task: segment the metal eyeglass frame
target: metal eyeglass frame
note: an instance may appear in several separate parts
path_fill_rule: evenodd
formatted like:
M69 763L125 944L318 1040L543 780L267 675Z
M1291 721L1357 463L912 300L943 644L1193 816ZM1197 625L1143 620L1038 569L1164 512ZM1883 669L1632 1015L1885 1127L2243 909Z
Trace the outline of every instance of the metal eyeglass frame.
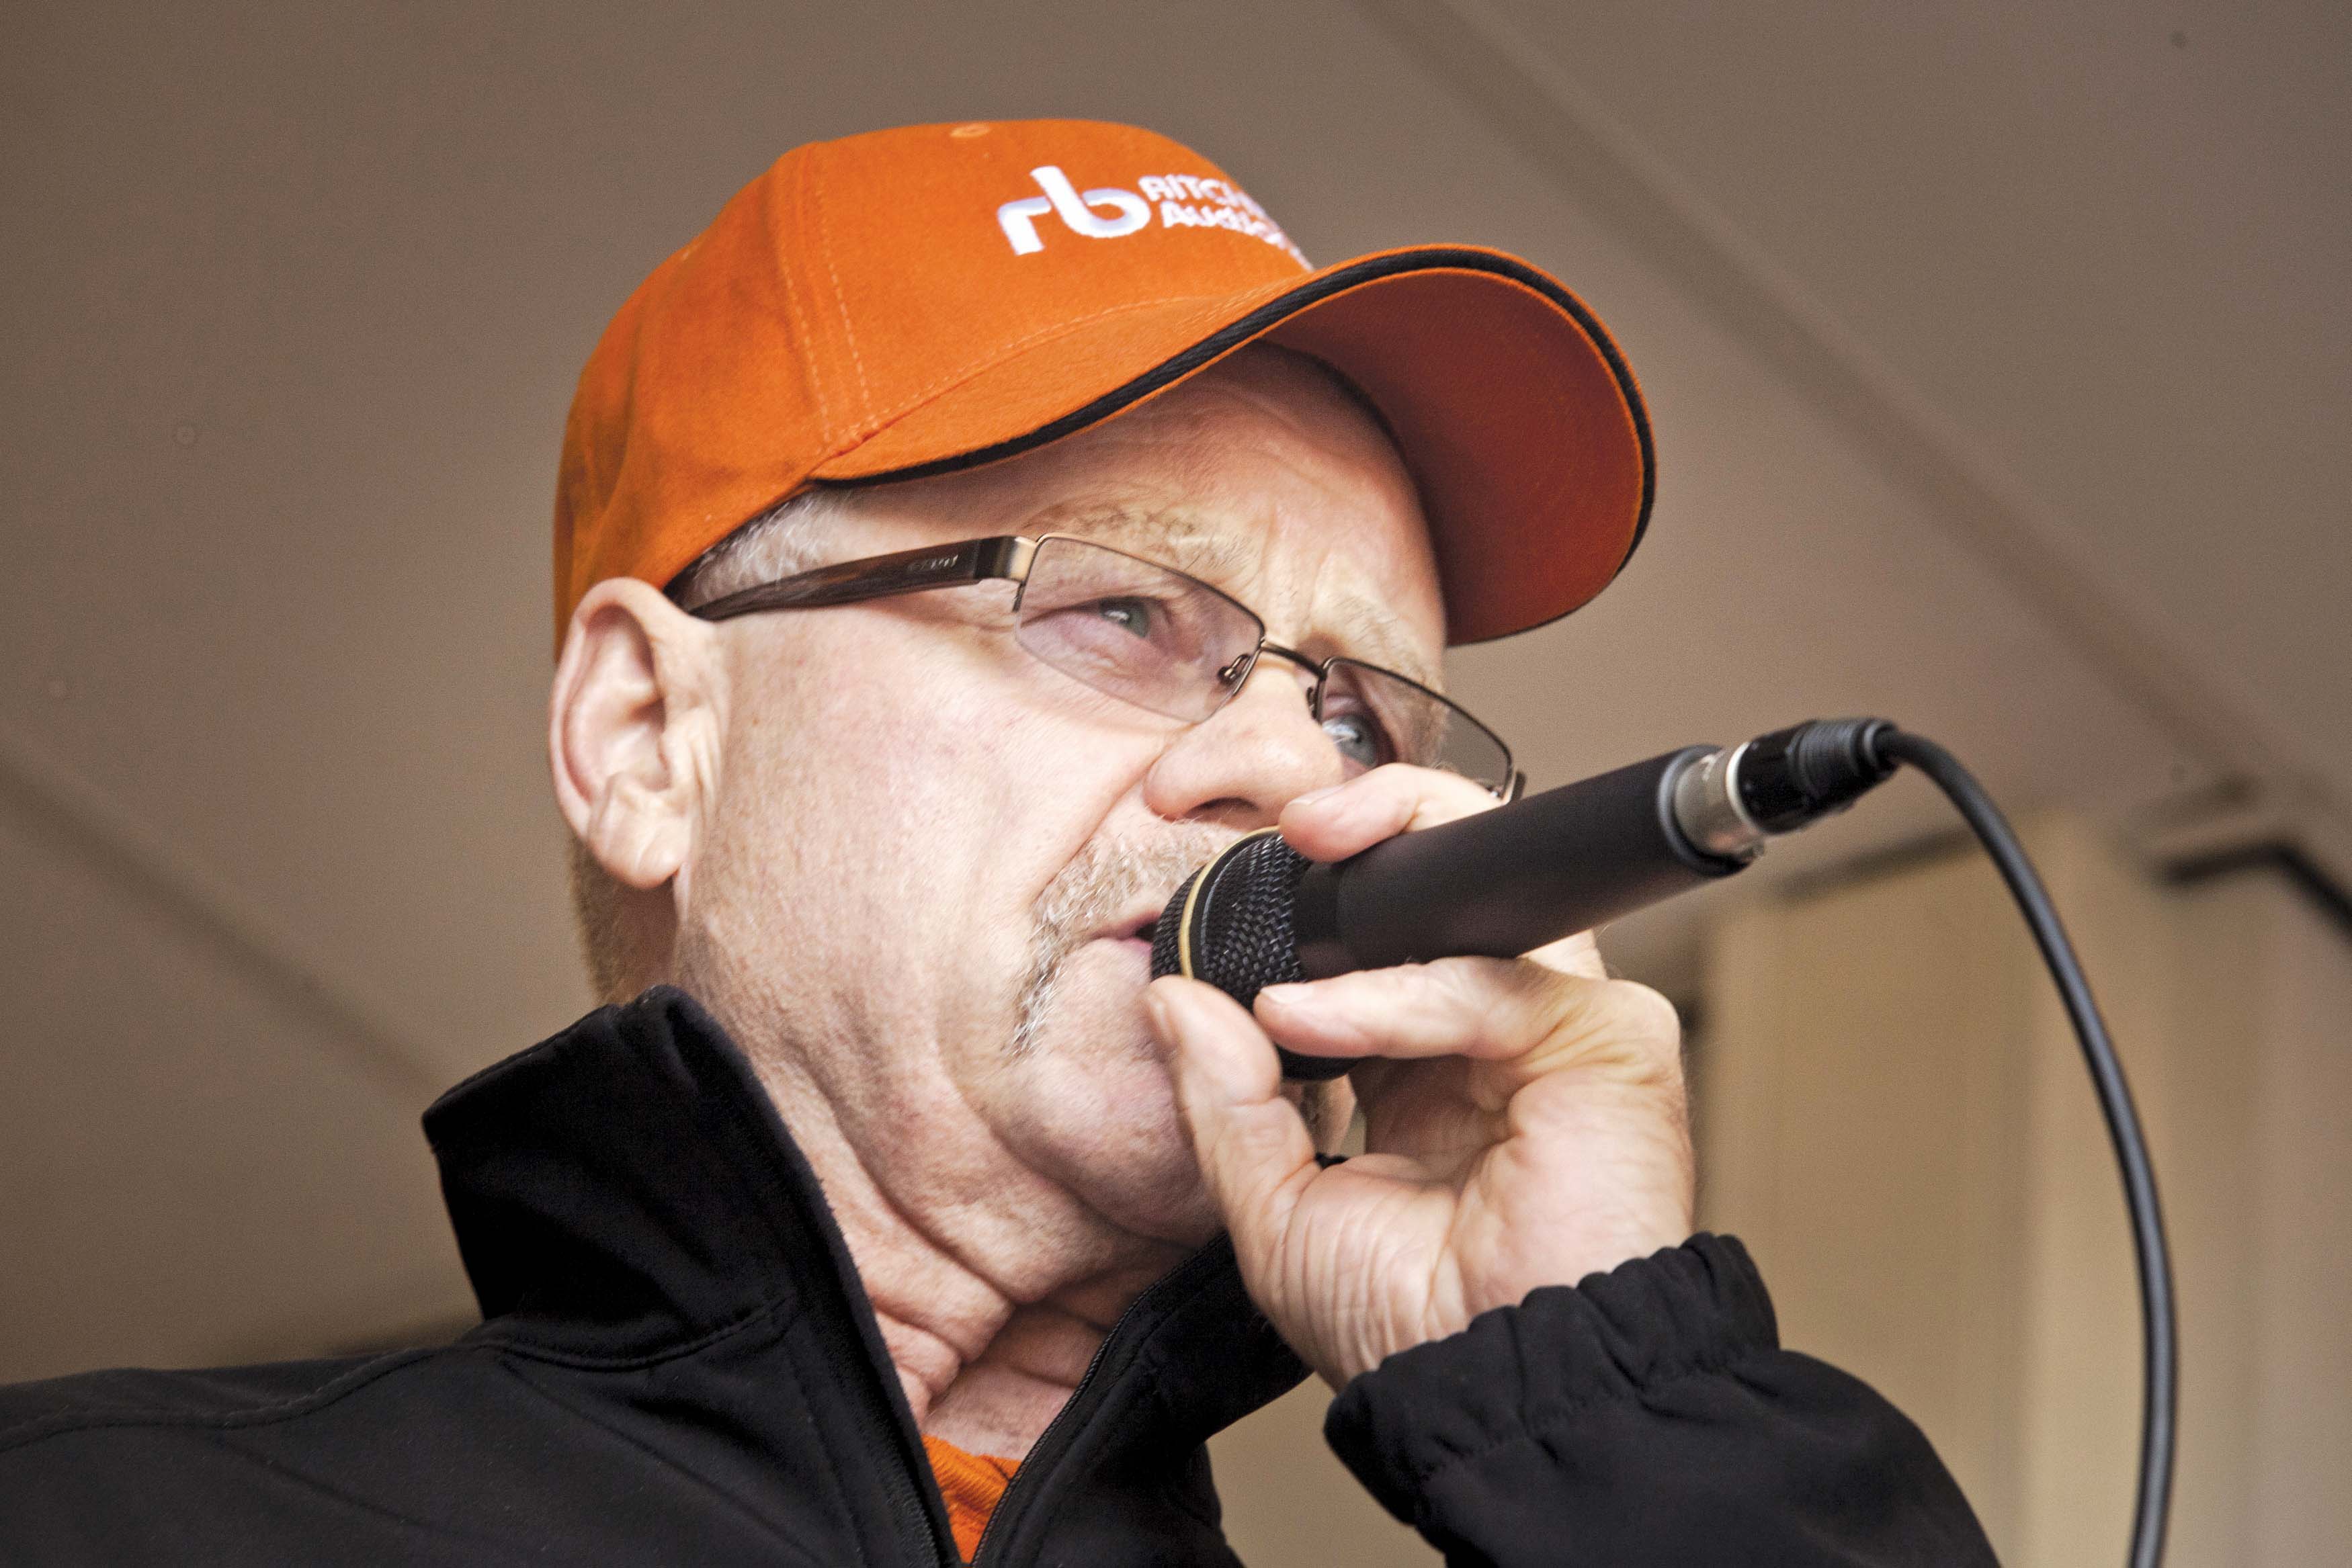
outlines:
M1271 653L1315 674L1310 706L1318 708L1333 663L1347 663L1397 681L1458 713L1493 740L1502 754L1504 780L1500 787L1472 779L1503 801L1515 800L1524 789L1526 777L1516 767L1508 746L1496 732L1447 697L1397 672L1343 655L1318 661L1300 652L1266 640L1264 619L1216 587L1173 568L1078 536L1045 536L1036 538L1015 535L992 537L897 552L821 567L730 593L689 612L699 619L716 622L771 610L827 607L867 601L940 588L999 580L1016 584L1015 609L1039 547L1056 538L1118 555L1185 580L1230 604L1258 628L1255 643L1224 675L1226 701L1238 693L1262 654Z

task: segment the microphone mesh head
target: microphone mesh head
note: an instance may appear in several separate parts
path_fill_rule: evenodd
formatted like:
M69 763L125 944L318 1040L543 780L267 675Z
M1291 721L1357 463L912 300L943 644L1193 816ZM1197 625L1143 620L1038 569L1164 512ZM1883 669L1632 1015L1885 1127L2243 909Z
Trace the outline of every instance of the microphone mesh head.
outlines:
M1182 949L1190 947L1190 977L1212 984L1247 1008L1263 987L1305 979L1296 948L1294 898L1300 878L1311 863L1276 833L1271 831L1242 838L1189 879L1169 902L1154 929L1152 977L1186 973ZM1296 1080L1337 1077L1354 1063L1349 1059L1305 1057L1281 1052L1285 1075Z
M1151 952L1150 973L1153 978L1183 973L1179 944L1182 913L1192 889L1205 870L1205 866L1192 873L1173 894L1155 925Z

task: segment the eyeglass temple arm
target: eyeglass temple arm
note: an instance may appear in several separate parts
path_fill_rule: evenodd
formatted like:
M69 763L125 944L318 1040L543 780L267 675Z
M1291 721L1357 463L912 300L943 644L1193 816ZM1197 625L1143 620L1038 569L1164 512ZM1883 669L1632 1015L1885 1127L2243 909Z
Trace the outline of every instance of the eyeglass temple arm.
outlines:
M697 616L712 622L772 609L826 607L995 579L1024 580L1036 542L1020 536L1003 536L949 545L924 548L820 568L729 594L693 612Z

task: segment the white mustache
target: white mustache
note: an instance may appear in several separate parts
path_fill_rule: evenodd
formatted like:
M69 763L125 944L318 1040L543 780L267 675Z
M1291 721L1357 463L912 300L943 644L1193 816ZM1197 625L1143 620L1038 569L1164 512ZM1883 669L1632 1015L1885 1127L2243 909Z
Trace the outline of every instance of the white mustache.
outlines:
M1068 957L1084 941L1129 910L1148 891L1164 901L1195 870L1239 837L1235 831L1203 823L1177 823L1146 840L1102 837L1092 841L1046 885L1035 903L1031 961L1022 987L1011 1050L1018 1056L1034 1049L1036 1033L1054 999Z

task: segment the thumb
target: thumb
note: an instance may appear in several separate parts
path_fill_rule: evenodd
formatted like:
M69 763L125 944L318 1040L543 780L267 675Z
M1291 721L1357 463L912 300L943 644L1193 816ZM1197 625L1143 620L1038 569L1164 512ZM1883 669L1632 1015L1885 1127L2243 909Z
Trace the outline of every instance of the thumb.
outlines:
M1320 1171L1311 1136L1298 1111L1282 1095L1277 1054L1251 1015L1222 992L1201 982L1169 976L1152 983L1144 993L1155 1031L1165 1046L1177 1103L1189 1128L1205 1184L1227 1227L1245 1271L1253 1276L1276 1255L1303 1191Z

